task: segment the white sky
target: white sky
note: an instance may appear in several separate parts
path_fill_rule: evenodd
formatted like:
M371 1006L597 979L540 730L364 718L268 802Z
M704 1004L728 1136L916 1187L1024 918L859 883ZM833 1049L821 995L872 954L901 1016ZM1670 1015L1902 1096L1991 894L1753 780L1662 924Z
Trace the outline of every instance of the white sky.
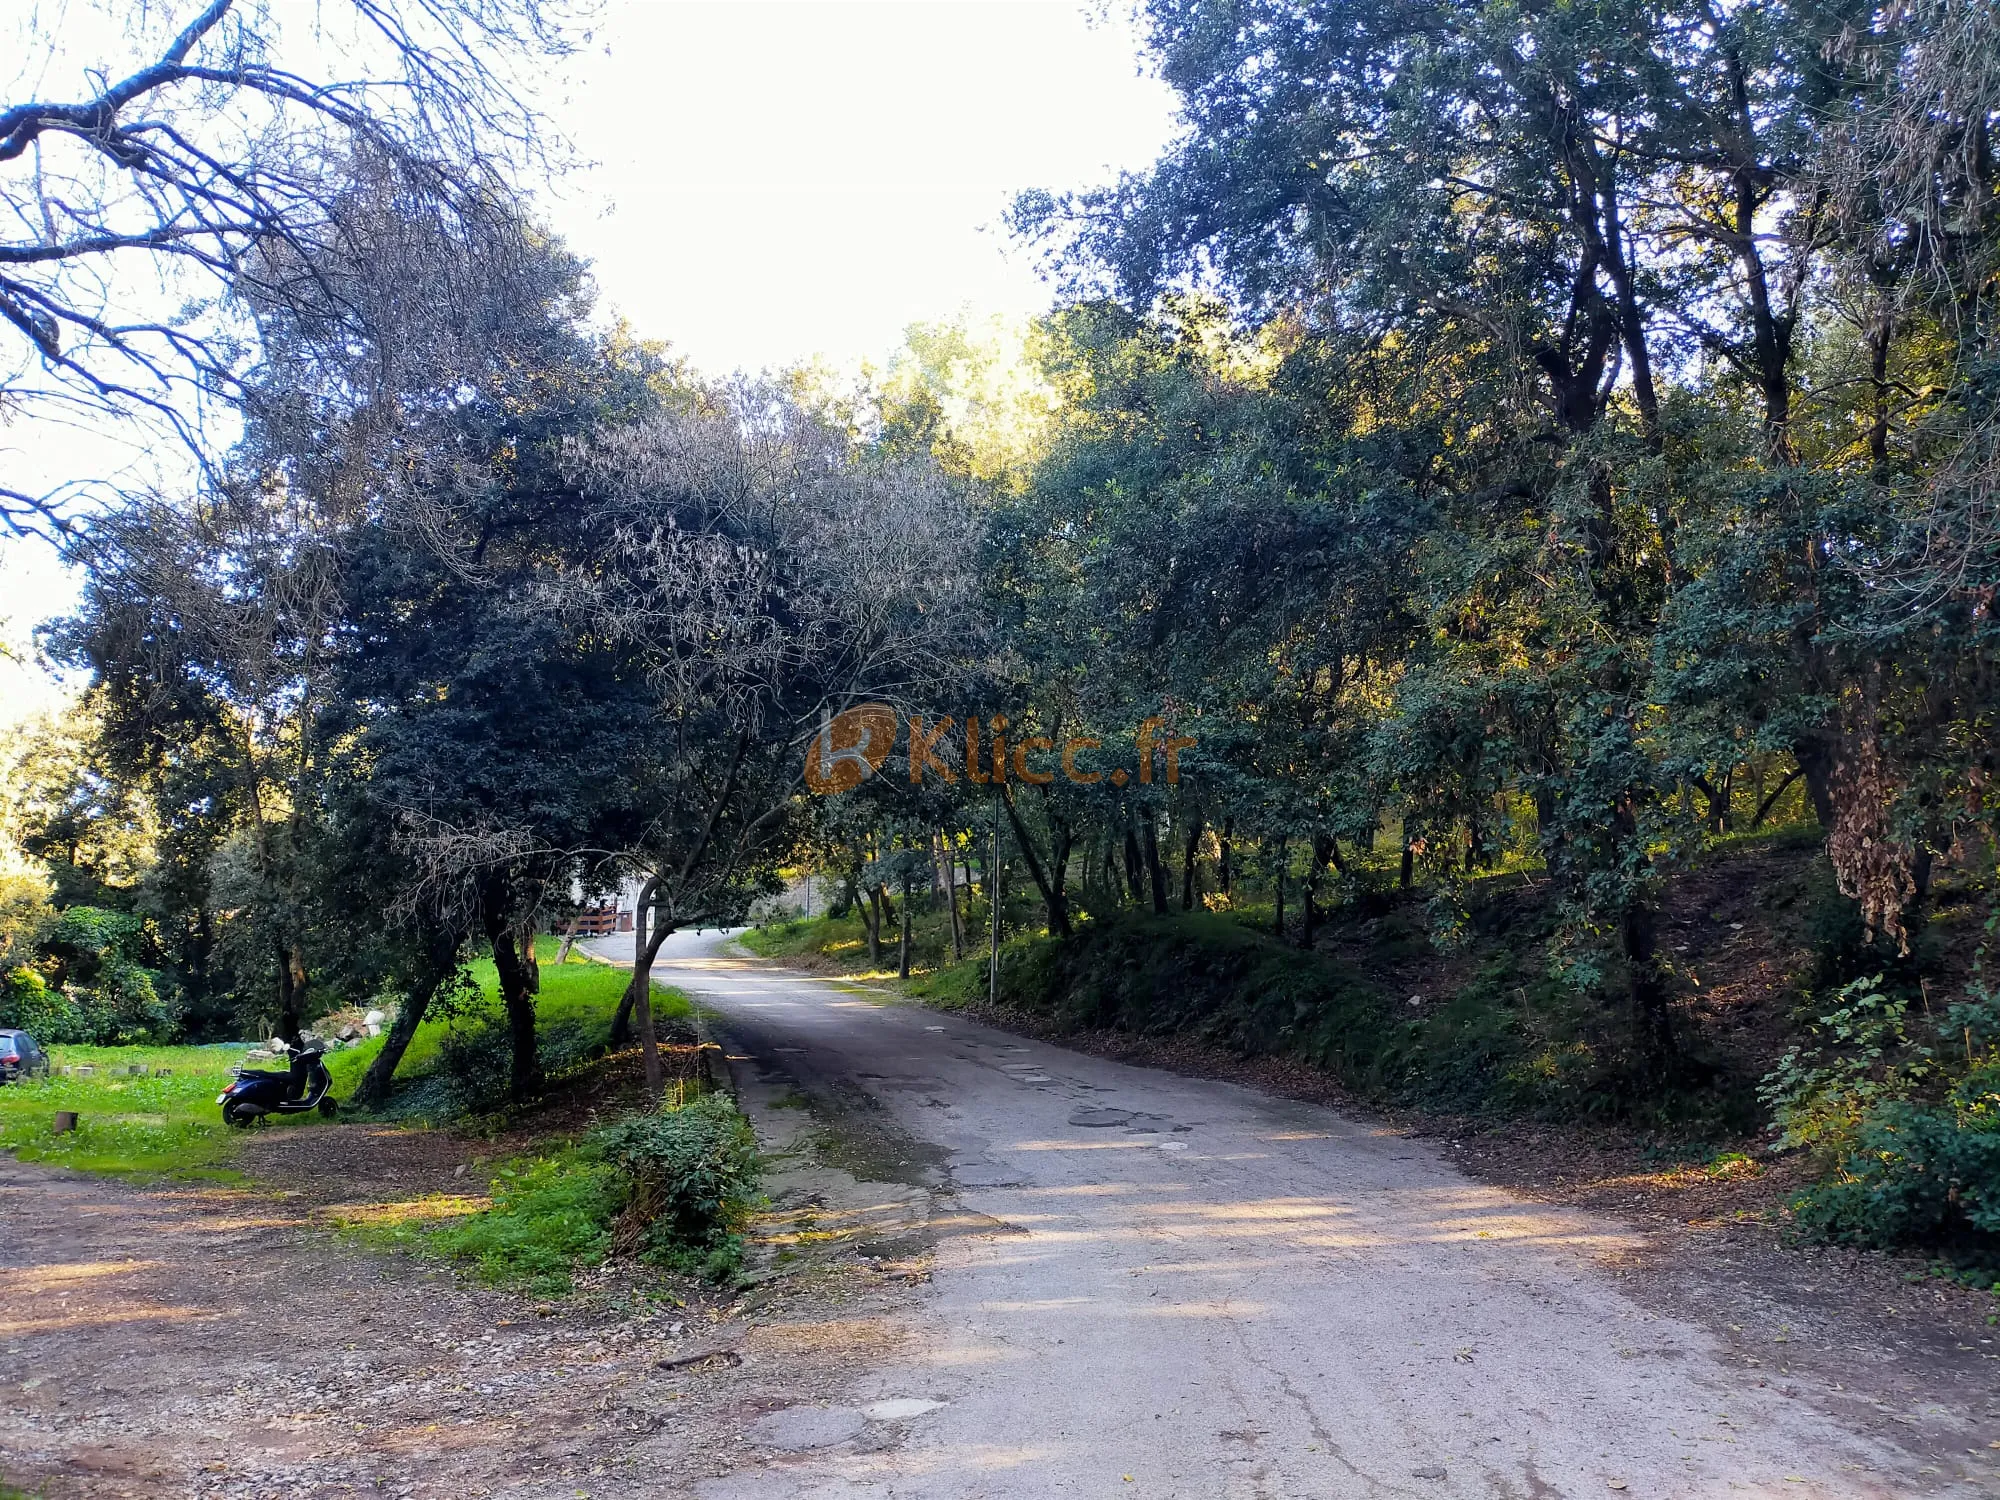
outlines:
M1010 246L1000 217L1015 190L1088 186L1154 160L1174 129L1171 91L1141 74L1129 24L1067 0L610 0L590 55L577 60L566 96L549 100L549 113L593 167L553 186L544 211L574 247L593 260L604 306L714 374L823 358L839 368L886 361L911 321L987 313L1035 314L1051 301L1027 254ZM0 542L0 637L19 644L35 620L63 609L73 591L41 550ZM41 673L0 663L0 725L47 705L56 689ZM19 431L0 435L0 447L31 440Z

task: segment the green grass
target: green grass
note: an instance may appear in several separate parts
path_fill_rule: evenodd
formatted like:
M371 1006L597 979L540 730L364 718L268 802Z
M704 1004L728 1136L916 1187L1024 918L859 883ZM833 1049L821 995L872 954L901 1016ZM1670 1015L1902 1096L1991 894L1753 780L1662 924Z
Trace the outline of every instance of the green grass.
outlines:
M541 978L536 1004L538 1037L545 1069L553 1079L601 1054L608 1045L612 1021L630 972L574 953L567 964L555 964L560 940L545 935L536 942ZM486 1031L504 1031L505 1021L499 998L497 974L489 957L469 965L479 1000L451 1015L433 1014L420 1024L397 1069L400 1097L389 1111L437 1118L449 1113L464 1096L443 1087L448 1045L452 1038L471 1039ZM382 1038L372 1038L327 1059L337 1098L349 1096L381 1049ZM684 993L654 985L653 1012L661 1022L691 1021L694 1007ZM497 1053L504 1056L505 1042L500 1039Z
M56 1046L49 1049L56 1066L88 1065L98 1070L94 1076L24 1081L0 1087L0 1147L25 1160L103 1173L230 1181L240 1177L231 1166L237 1135L222 1124L215 1099L245 1055L240 1047ZM627 977L624 971L579 957L556 967L557 939L541 938L542 984L537 1006L539 1030L553 1070L601 1051ZM422 1080L432 1073L451 1032L470 1033L501 1022L496 975L489 959L471 966L482 1000L463 1015L425 1021L399 1067L399 1078ZM383 1044L379 1037L327 1057L335 1098L348 1097ZM655 1012L666 1019L687 1019L693 1011L685 995L655 988ZM324 1124L316 1114L273 1117L269 1128L306 1128ZM59 1136L52 1129L58 1111L77 1112L79 1129ZM149 1072L171 1068L171 1077L132 1077L127 1070L136 1064Z
M725 1281L741 1266L741 1230L756 1199L760 1167L748 1124L726 1096L697 1097L683 1105L600 1129L578 1140L553 1140L539 1153L510 1158L493 1169L485 1195L435 1195L346 1209L336 1221L344 1232L364 1244L452 1260L484 1282L547 1297L569 1293L577 1272L603 1264L611 1251L622 1218L649 1263Z
M899 922L884 920L879 962L869 962L865 927L857 909L842 917L797 918L752 929L737 939L752 952L765 958L807 958L852 975L894 975L898 968ZM911 966L913 975L953 966L949 917L943 908L941 895L928 898L919 892L912 918ZM1042 910L1038 904L1008 902L1004 914L1008 933L1040 929ZM963 941L968 957L983 955L988 942L987 907L975 900L973 918Z
M559 1143L543 1154L510 1159L495 1168L486 1196L436 1196L350 1211L340 1228L363 1244L440 1257L461 1263L480 1281L547 1297L569 1292L576 1270L601 1264L611 1248L612 1225L627 1196L612 1170L599 1155L575 1145Z
M0 1088L0 1147L22 1159L91 1171L151 1176L229 1180L237 1175L227 1166L233 1148L214 1101L243 1055L237 1047L97 1047L56 1045L49 1049L56 1066L88 1065L99 1070L92 1078L57 1077L19 1082ZM64 1135L53 1134L54 1115L59 1111L76 1111L79 1128ZM135 1065L173 1070L170 1077L133 1077L124 1071Z

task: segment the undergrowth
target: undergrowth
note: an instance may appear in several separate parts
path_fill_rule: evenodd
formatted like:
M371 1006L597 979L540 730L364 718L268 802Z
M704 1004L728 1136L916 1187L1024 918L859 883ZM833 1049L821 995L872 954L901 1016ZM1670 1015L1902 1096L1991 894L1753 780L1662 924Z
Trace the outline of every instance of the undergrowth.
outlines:
M444 1257L461 1264L484 1282L546 1296L566 1294L579 1271L601 1265L617 1251L673 1271L726 1282L742 1268L742 1230L757 1197L760 1168L749 1124L726 1095L709 1094L654 1114L631 1119L497 1166L486 1199L440 1198L356 1211L343 1226L366 1242Z
M1718 1089L1639 1088L1618 1014L1568 989L1505 949L1491 956L1450 994L1415 1008L1352 963L1278 943L1232 916L1192 913L1166 917L1128 913L1080 925L1066 943L1045 937L1015 940L1001 949L1000 1001L1069 1030L1116 1030L1149 1037L1185 1037L1243 1055L1286 1055L1325 1071L1360 1096L1449 1113L1562 1119L1599 1118L1682 1132L1723 1132L1740 1124L1743 1092ZM984 1003L988 989L984 959L944 968L911 983L910 992L937 1005Z

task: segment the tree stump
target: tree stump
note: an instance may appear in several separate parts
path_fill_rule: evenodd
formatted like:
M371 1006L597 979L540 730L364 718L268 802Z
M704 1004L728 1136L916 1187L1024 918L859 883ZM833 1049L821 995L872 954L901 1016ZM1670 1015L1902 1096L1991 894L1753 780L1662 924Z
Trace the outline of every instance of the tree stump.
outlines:
M59 1135L73 1132L78 1128L79 1116L76 1111L57 1111L54 1117L53 1133Z

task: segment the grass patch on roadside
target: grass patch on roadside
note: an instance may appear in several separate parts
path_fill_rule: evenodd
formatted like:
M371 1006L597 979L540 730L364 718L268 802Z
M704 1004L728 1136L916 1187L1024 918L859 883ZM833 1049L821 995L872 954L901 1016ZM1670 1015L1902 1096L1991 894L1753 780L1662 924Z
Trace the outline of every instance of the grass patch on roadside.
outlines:
M755 955L768 958L811 957L835 960L846 966L866 967L866 932L858 914L836 919L825 915L808 918L796 918L749 929L735 939Z
M725 1094L690 1099L683 1107L639 1116L498 1164L483 1196L437 1196L344 1211L336 1221L349 1236L377 1248L397 1248L454 1261L486 1283L547 1297L567 1294L578 1272L602 1265L615 1250L631 1251L668 1270L726 1281L741 1267L743 1226L755 1201L760 1170L749 1125Z
M735 939L749 951L763 958L809 960L814 968L837 970L853 977L893 977L899 969L900 918L884 920L878 959L870 961L865 928L858 906L841 917L795 918L750 929ZM988 941L988 914L984 902L976 902L972 921L961 938L966 957L962 960L953 958L950 919L939 895L928 900L919 892L911 917L911 979L977 960L983 963ZM1006 909L1007 931L1014 934L1039 921L1039 908L1009 903Z

